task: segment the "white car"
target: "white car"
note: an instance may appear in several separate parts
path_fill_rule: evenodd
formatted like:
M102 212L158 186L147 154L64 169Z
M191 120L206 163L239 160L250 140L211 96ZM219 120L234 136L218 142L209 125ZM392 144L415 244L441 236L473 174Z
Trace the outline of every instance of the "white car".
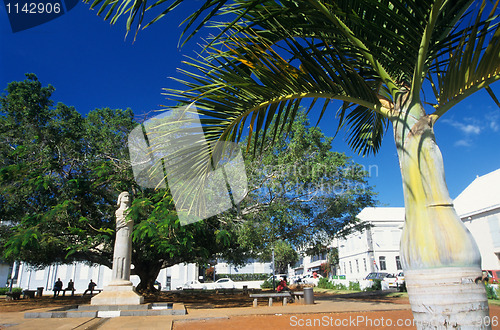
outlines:
M388 274L383 278L382 282L386 283L389 288L394 287L398 287L397 281L397 277L396 276L391 274Z
M302 277L302 283L307 284L312 284L316 286L318 285L319 279L323 277L322 275L318 274L316 274L316 279L312 274L308 274Z
M277 283L279 282L284 278L288 276L285 274L275 274L274 276L276 284ZM271 283L272 283L273 277L273 275L272 275L268 277L267 281Z
M201 283L197 280L193 280L185 283L181 286L176 288L179 290L186 289L208 289L207 283Z
M214 283L214 288L217 289L234 289L235 287L235 283L229 278L221 278Z

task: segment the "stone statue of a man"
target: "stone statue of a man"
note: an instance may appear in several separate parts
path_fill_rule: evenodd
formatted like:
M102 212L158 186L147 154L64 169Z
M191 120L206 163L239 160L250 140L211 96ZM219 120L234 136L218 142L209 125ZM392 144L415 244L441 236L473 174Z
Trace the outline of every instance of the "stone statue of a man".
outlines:
M127 218L129 208L131 204L131 198L129 192L121 192L117 202L118 208L115 213L116 219L116 234L113 257L112 280L110 285L133 285L130 281L131 253L132 255L132 238L131 236L133 228L133 221Z

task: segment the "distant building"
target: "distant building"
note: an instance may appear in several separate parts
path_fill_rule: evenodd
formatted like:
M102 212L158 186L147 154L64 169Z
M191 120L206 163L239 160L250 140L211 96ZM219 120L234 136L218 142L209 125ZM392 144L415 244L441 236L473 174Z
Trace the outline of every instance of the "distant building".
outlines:
M245 265L241 266L237 266L230 264L223 260L219 260L215 266L215 272L218 276L222 276L226 274L272 274L272 266L271 262L261 262L255 259L249 259Z
M16 263L16 267L12 270L14 280L14 286L26 289L35 289L43 286L45 290L51 291L55 282L59 277L65 288L71 278L75 284L76 293L83 293L87 287L91 279L97 284L97 288L102 288L108 284L111 280L111 269L105 266L100 265L94 266L89 266L83 263L75 263L67 265L59 265L55 264L41 269L33 269L23 263ZM181 286L185 283L192 280L198 279L199 273L199 267L195 264L179 264L168 268L162 269L157 277L157 281L161 284L163 289L169 290ZM131 281L136 285L141 281L137 275L131 275Z
M11 267L12 265L1 260L0 261L0 287L5 287L7 284L8 279L11 271Z
M403 207L370 207L362 210L357 216L361 222L371 225L369 228L351 233L344 239L338 239L337 242L339 253L339 264L338 275L346 275L346 279L354 281L363 279L371 272L377 272L398 273L402 269L399 255L400 239L405 216Z
M454 201L455 209L465 225L473 235L479 248L482 259L482 269L487 270L500 270L500 173L500 169L476 178Z

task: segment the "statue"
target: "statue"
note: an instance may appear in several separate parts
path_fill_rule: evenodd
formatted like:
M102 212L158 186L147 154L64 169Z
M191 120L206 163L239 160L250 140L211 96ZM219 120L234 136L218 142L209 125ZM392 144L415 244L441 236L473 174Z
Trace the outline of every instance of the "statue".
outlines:
M118 208L115 213L116 219L116 234L113 257L112 280L110 285L133 285L130 281L131 253L132 253L132 238L131 236L133 228L133 220L127 218L129 208L131 204L130 194L127 192L121 192L117 202Z
M91 305L137 305L144 303L144 298L135 292L135 288L130 280L130 276L132 249L132 241L133 221L127 217L131 203L131 195L127 192L121 192L117 202L118 208L115 213L116 219L116 234L113 257L113 261L111 282L105 287L103 291L91 299Z

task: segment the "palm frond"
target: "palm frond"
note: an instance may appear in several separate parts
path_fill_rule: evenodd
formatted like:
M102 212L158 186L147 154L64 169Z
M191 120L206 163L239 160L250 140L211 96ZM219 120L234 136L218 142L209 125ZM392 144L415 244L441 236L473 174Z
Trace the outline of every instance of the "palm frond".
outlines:
M440 50L441 57L435 59L429 71L428 78L434 87L437 102L435 115L441 116L454 105L478 90L486 87L500 79L500 24L498 20L498 15L494 15L500 1L497 0L494 5L486 20L481 18L487 1L484 0L471 24L447 40L445 48Z

